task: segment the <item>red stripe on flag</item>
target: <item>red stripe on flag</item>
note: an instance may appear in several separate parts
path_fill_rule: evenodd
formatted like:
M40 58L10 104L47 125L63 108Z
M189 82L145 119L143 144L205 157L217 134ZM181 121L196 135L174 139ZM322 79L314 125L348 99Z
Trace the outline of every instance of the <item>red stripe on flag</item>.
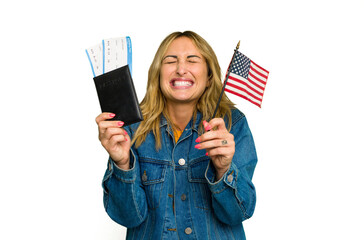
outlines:
M241 80L231 76L229 76L229 80L230 79L244 85L251 90L259 95L263 95L263 93L258 91L245 82ZM263 90L265 89L255 83L251 81L248 82L251 83L255 86L261 89L262 90Z
M248 76L248 79L247 79L249 82L250 83L262 90L264 92L265 87L265 83L264 86L261 86L259 85L255 82Z
M270 74L268 73L270 72L261 67L257 64L251 60L250 60L253 64L261 70L267 73L266 75Z
M267 76L258 71L252 66L250 66L250 71L253 71L255 75L256 74L260 76L265 79L267 79Z
M262 90L263 91L264 91L264 87L261 86L256 83L250 79L249 80L249 76L247 80L247 81L254 86ZM229 78L230 79L240 82L243 81L230 75Z
M251 77L256 81L257 81L264 85L267 83L265 82L264 81L260 79L255 76L254 75L251 71L250 73L249 71L248 78Z
M245 96L240 94L228 89L225 89L225 91L240 97L252 103L261 108L261 104L259 104L253 101Z
M236 85L229 82L227 82L227 85L233 88L235 88L246 93L247 94L251 97L259 101L263 100L262 99L249 92L249 91Z

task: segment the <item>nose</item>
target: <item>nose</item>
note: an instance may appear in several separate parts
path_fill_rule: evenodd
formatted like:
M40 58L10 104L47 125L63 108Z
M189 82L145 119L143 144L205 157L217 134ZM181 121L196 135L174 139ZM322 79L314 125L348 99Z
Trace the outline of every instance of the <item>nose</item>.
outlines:
M177 69L176 70L177 74L182 75L186 74L187 72L187 66L185 62L183 61L179 61L177 65Z

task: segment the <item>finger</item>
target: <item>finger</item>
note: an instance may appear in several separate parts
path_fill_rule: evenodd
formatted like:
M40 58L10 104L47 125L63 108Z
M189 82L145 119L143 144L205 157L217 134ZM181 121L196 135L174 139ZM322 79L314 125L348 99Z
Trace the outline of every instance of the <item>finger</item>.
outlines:
M195 145L195 148L200 149L209 149L221 147L224 148L229 147L233 144L231 143L230 143L226 140L213 140L205 142Z
M216 139L220 139L221 140L225 139L229 139L233 138L233 135L231 134L226 130L218 130L214 131L209 131L203 134L199 137L196 140L197 143L208 141Z
M119 128L123 126L124 124L124 122L120 121L102 121L98 123L99 129L101 130L109 128Z
M114 128L107 128L104 134L102 134L102 137L107 139L111 139L113 136L118 135L125 135L125 130L121 128L117 128L113 127Z
M210 131L212 128L210 124L205 120L204 119L203 123L205 131Z
M109 141L112 147L113 146L114 146L119 143L128 141L127 137L125 135L121 134L119 135L115 135L111 137Z
M98 125L101 121L103 121L114 118L115 116L115 114L113 113L108 112L105 112L101 113L101 114L97 116L95 120Z
M99 137L100 139L104 137L103 134L108 130L106 129L113 128L121 128L124 124L124 122L120 121L102 121L98 123L99 133Z
M101 143L105 148L105 149L110 150L114 150L119 146L116 146L120 143L129 141L128 140L128 136L125 130L121 129L122 130L122 134L119 134L111 135L110 138L106 138L100 139Z
M235 148L235 143L233 138L228 138L224 139L215 139L198 143L199 144L195 145L195 148L200 149L206 149L206 150L214 148L222 147L224 148L231 147Z
M215 118L213 119L208 122L208 126L212 127L210 128L212 129L216 127L219 130L226 130L226 126L224 120L221 118Z
M212 157L219 156L223 156L228 159L232 158L232 157L234 154L234 149L230 147L228 148L223 147L219 147L217 148L212 148L207 150L208 156Z

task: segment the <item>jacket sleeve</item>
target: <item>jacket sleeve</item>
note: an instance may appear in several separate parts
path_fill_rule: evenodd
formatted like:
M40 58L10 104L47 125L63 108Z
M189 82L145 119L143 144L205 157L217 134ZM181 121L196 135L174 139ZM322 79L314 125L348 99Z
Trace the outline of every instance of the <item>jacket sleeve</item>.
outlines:
M255 188L252 182L252 178L257 161L257 157L253 138L244 115L232 127L231 132L234 136L235 144L235 152L230 169L225 174L219 181L215 182L215 170L211 161L210 162L206 170L205 176L208 182L212 197L212 206L215 214L219 220L229 225L236 225L249 218L252 216L255 208L256 198Z
M109 158L108 165L102 184L104 191L104 206L107 213L114 221L128 228L136 227L142 223L146 219L147 213L147 205L145 192L140 179L140 173L138 161L136 155L132 149L131 152L131 160L130 164L132 169L125 171L117 167L111 158Z

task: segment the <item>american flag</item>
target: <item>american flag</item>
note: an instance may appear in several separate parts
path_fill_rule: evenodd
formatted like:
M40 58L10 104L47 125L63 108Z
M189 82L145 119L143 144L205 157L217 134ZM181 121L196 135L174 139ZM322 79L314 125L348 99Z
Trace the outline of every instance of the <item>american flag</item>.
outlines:
M261 107L264 92L269 72L255 63L250 59L243 54L237 51L233 60L231 64L231 71L226 84L225 91L236 95L243 98L260 107Z

